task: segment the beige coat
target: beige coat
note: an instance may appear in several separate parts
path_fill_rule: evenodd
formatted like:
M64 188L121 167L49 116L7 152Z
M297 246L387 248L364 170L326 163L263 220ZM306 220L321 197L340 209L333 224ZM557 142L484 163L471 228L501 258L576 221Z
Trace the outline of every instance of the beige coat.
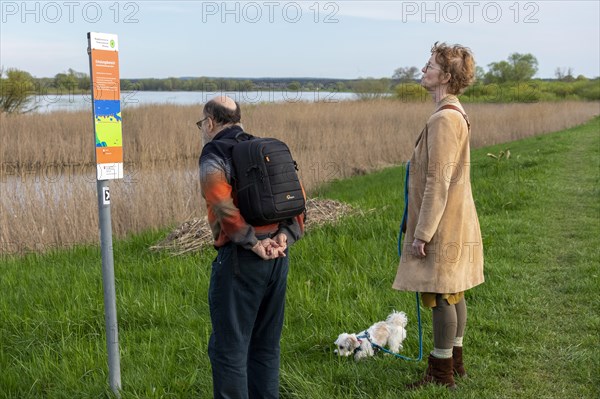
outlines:
M461 113L451 109L445 109L431 115L424 129L417 140L413 156L410 160L408 206L408 216L401 257L393 287L398 290L439 293L457 293L483 283L483 251L481 233L470 184L470 132L467 124ZM426 242L425 248L426 258L420 258L413 255L411 246L415 237ZM445 105L452 104L462 109L457 97L448 95L437 106L436 111Z

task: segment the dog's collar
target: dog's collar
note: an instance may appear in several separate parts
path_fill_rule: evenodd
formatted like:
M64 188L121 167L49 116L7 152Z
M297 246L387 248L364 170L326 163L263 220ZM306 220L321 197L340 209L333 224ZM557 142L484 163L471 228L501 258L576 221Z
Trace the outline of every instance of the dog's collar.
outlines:
M379 346L373 343L369 334L366 330L365 333L356 337L360 344L359 347L354 350L354 354L362 350L362 344L363 340L361 339L366 339L371 345L375 353L379 351Z
M365 333L360 335L356 336L356 339L358 339L358 342L362 342L362 339L366 339L367 341L371 342L371 338L368 331L365 331Z
M359 343L359 345L358 347L354 349L353 354L357 354L356 353L361 351L362 349L362 345L363 339L365 339L369 340L369 337L367 332L366 334L360 335L356 337Z

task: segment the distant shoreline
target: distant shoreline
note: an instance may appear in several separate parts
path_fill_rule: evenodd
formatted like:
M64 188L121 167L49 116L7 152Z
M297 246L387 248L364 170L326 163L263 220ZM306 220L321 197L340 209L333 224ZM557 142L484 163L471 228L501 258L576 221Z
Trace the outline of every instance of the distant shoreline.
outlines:
M160 91L127 91L121 90L121 105L126 108L148 105L196 105L205 103L211 98L219 94L227 95L242 104L275 103L323 102L338 102L358 99L356 94L351 92L307 91L264 90L260 91ZM78 111L91 109L91 93L66 93L54 93L46 95L33 95L30 105L35 113L47 113L59 111ZM381 96L391 96L390 92Z

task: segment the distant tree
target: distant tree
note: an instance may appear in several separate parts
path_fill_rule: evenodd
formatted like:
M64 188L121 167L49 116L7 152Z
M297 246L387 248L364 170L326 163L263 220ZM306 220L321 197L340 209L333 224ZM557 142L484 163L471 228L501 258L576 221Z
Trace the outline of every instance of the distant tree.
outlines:
M241 91L248 92L253 90L254 89L254 85L251 80L241 80L243 81L239 81L237 85L238 86L238 90Z
M344 92L348 90L348 89L345 83L340 81L339 81L335 83L335 84L332 91L337 92Z
M514 53L509 56L509 61L511 64L513 72L512 80L517 82L521 82L531 80L538 70L538 62L536 57L531 54L524 54Z
M88 74L82 72L78 72L70 68L68 70L69 75L72 75L77 81L77 87L82 90L85 90L89 89L91 83L90 78Z
M485 70L480 66L476 66L476 70L475 73L476 77L476 81L480 82L484 80L485 78Z
M369 78L364 79L360 79L357 81L352 83L352 88L354 92L358 98L363 100L383 97L390 89L390 79L385 78L379 79Z
M299 91L301 87L301 86L300 82L296 81L295 81L288 83L287 89L291 91Z
M120 89L123 91L129 91L133 90L133 84L130 80L126 79L121 79L120 82Z
M493 83L498 83L507 82L510 78L510 64L506 61L501 61L499 62L495 62L488 65L489 71L485 75L484 80L486 84Z
M87 90L90 86L90 80L89 75L81 72L78 72L70 68L69 67L67 73L62 73L56 74L53 81L52 86L60 89L64 89L72 91L76 89Z
M575 79L573 75L573 69L570 67L566 69L564 68L557 67L555 71L555 75L558 80L563 81L568 81L566 82L574 81Z
M418 79L418 75L420 72L417 67L411 66L413 67L401 67L396 69L391 79L398 80L401 82L412 82Z
M31 95L34 91L34 79L28 72L12 68L8 69L6 72L0 67L0 112L7 113L19 113L28 112L34 109L28 106L32 99Z
M530 80L537 73L538 67L538 62L535 56L531 54L525 54L513 53L508 57L508 61L502 61L489 64L489 70L485 75L484 79L486 83L524 82Z
M163 79L161 82L161 89L165 91L169 91L173 90L173 81L170 79Z

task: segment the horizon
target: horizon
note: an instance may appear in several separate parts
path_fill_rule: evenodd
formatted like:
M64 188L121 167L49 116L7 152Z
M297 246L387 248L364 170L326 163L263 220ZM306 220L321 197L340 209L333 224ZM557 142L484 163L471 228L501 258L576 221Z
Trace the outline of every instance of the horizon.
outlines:
M392 81L397 80L387 76L382 77L350 78L315 77L305 76L295 76L267 77L263 76L259 77L243 77L221 76L168 76L166 77L120 77L120 80L127 80L132 81L148 79L155 79L159 80L170 79L176 79L180 80L185 79L199 79L222 80L278 80L286 81L293 80L299 80L316 81L320 80L337 81L356 81L370 79L380 80L381 79L388 79ZM561 79L554 77L534 77L530 80L557 81ZM69 72L65 71L59 72L53 76L39 76L31 75L35 79L54 79L57 74ZM588 80L596 80L600 79L600 75L592 77L581 75ZM411 82L418 83L420 82L420 78L411 80ZM73 72L84 73L89 76L89 72L75 71ZM474 84L481 83L481 80L476 80ZM579 75L572 77L576 80Z

